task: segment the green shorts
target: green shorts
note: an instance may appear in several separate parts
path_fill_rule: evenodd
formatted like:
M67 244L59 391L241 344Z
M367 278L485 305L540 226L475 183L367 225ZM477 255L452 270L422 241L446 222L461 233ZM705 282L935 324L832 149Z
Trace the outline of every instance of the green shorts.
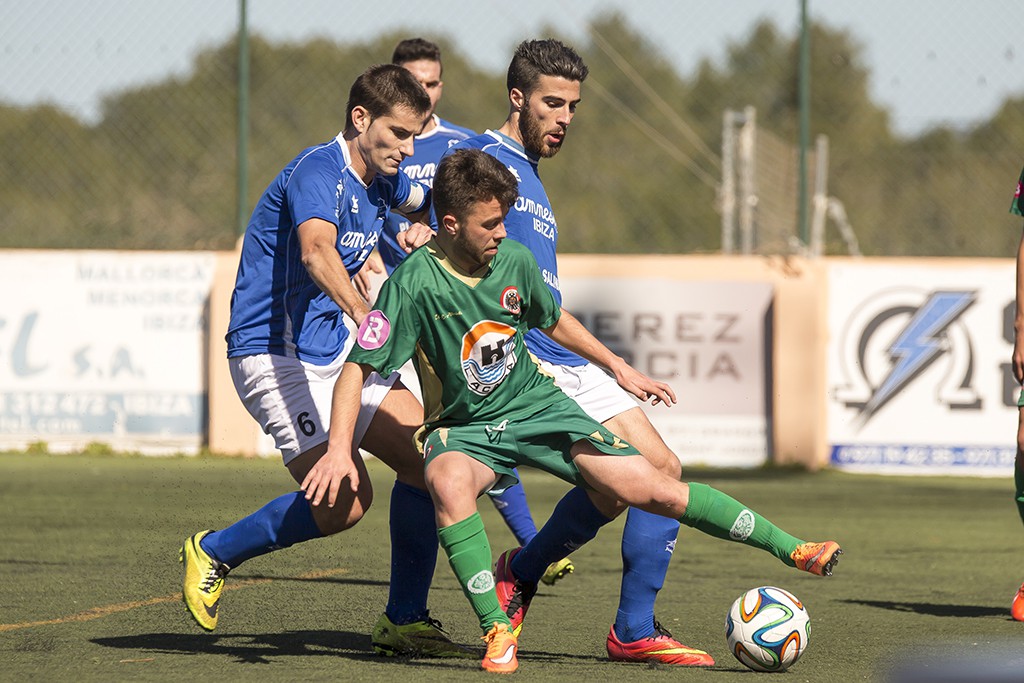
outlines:
M587 486L572 459L570 449L577 441L586 440L601 452L612 456L639 455L639 451L590 417L572 400L566 397L536 414L520 420L505 420L495 423L475 423L435 429L427 435L424 444L425 467L440 454L453 451L461 452L486 465L500 476L490 493L499 493L518 481L513 469L519 466L529 466L548 472L573 485Z
M1018 400L1017 405L1020 408L1024 408L1024 387L1022 387Z

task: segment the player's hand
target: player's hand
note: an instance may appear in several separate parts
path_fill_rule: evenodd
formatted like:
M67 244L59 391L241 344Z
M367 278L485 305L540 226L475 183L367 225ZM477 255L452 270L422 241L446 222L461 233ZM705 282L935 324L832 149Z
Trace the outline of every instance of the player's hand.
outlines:
M323 500L326 494L328 507L334 508L343 481L347 480L349 489L354 493L358 491L360 480L358 469L350 453L344 453L329 449L309 471L303 481L300 487L306 493L305 498L314 506L318 506Z
M409 228L398 233L396 237L396 241L401 248L408 253L429 241L435 234L429 225L419 222L410 224Z
M371 301L373 274L383 274L385 271L382 260L378 253L374 250L369 256L360 270L352 279L353 284L360 296L369 303Z
M618 383L623 389L645 402L650 399L652 405L664 404L669 407L677 402L674 392L668 384L653 380L624 362L619 366L612 369Z

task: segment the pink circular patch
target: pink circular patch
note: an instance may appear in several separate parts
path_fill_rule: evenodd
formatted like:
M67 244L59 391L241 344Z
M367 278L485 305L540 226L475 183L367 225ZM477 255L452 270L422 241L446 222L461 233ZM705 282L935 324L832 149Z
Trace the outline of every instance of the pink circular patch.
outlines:
M391 326L387 317L380 310L371 310L358 328L357 342L360 347L367 350L375 350L384 345L390 336Z

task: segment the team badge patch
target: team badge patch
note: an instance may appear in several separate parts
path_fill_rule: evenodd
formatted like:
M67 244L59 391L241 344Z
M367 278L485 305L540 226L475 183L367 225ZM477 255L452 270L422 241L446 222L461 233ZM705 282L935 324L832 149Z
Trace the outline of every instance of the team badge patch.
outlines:
M744 509L737 517L729 532L730 537L734 540L739 541L746 541L754 530L755 524L755 519L753 514L750 510Z
M357 334L357 342L360 347L367 350L375 350L384 345L390 336L391 327L390 322L383 312L376 310L371 310L360 325Z
M471 577L467 584L467 588L471 593L479 595L484 594L494 589L495 585L494 580L494 576L490 570L484 570Z
M463 337L461 357L461 364L469 389L480 396L488 396L508 375L517 362L515 350L515 328L495 321L483 321L474 325Z
M508 286L502 290L501 296L500 305L515 316L519 315L521 311L521 300L516 286Z

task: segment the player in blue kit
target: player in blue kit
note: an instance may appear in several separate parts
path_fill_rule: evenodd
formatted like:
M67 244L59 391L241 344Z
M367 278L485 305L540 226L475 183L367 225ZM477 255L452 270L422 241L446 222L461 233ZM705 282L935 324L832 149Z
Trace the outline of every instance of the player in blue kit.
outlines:
M518 46L506 74L510 113L502 126L456 145L453 149L478 148L496 157L516 176L520 193L504 221L509 238L527 246L538 262L544 282L561 305L556 254L559 227L538 171L541 160L555 156L562 146L581 99L581 86L589 70L576 51L555 40L525 41ZM633 508L629 509L622 538L623 576L617 615L605 641L609 658L622 661L653 661L686 666L710 666L715 662L709 654L678 642L654 617L654 601L663 585L680 526L674 521ZM632 397L600 368L559 345L536 328L526 333L527 347L562 390L576 401L588 415L637 448L656 468L677 478L682 475L678 457L669 449ZM545 567L591 539L608 518L595 508L582 489L571 490L558 504L549 521L529 544L501 554L496 567L497 591L517 634Z
M407 70L393 65L377 65L366 70L350 87L345 129L332 141L303 150L281 172L260 198L244 235L227 336L230 373L243 405L275 442L292 477L299 483L326 452L333 386L352 344L345 319L359 325L369 310L350 282L374 247L385 217L394 210L415 218L427 215L429 189L398 172L402 160L413 152L413 139L431 110L430 98ZM433 505L425 489L422 462L411 440L423 416L422 406L394 374L370 376L361 391L361 409L353 426L354 444L368 448L398 474L392 493L391 516L405 523L391 527L392 571L389 603L373 632L373 648L382 654L413 653L442 656L465 654L429 615L426 603L437 555ZM220 531L204 531L187 538L180 555L184 566L183 600L202 628L212 631L218 623L220 595L228 572L250 558L342 531L357 523L371 503L373 489L357 455L363 483L330 506L312 507L301 489L281 496Z
M429 95L431 102L431 113L423 128L415 137L414 152L402 162L400 169L411 179L428 186L432 185L437 164L444 153L457 142L476 135L475 131L461 127L439 117L435 111L443 91L441 53L437 45L420 37L399 41L393 52L391 63L408 69ZM386 220L378 247L386 271L389 275L408 254L397 242L398 235L409 227L410 221L401 215L393 214Z
M432 112L423 129L415 138L414 153L403 161L399 169L413 180L431 186L437 165L444 153L456 143L476 135L474 131L456 125L437 116L436 108L443 91L441 52L436 44L420 37L400 41L393 50L392 63L408 69L417 79L431 98ZM489 497L520 544L525 545L538 533L522 484L517 484ZM399 234L410 227L410 221L399 214L391 214L386 220L377 249L389 276L408 254L397 242ZM548 566L540 580L550 586L574 571L575 567L570 558L562 558ZM364 293L368 293L368 286L364 284Z

